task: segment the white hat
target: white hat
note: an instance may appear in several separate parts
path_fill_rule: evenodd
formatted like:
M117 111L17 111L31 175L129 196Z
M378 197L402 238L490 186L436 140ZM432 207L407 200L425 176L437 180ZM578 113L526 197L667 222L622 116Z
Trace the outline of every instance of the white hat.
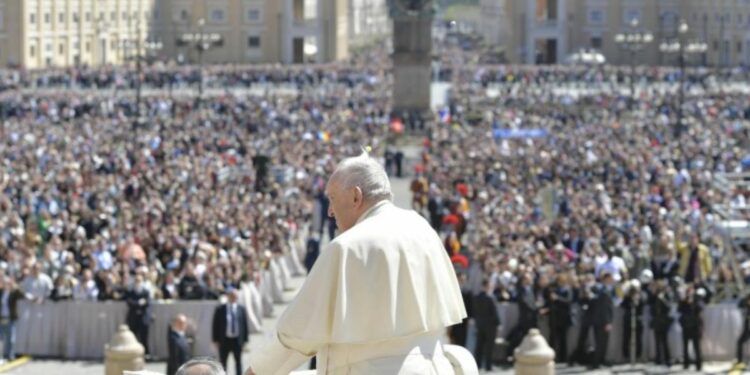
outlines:
M650 269L646 269L641 272L640 279L641 283L646 284L650 283L653 279L653 273Z

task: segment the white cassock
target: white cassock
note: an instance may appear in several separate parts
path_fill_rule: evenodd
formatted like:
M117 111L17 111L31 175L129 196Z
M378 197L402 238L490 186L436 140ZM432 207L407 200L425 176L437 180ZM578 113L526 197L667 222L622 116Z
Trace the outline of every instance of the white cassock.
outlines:
M441 340L447 326L460 323L466 314L454 269L439 237L426 221L416 213L398 208L388 201L381 201L363 214L354 226L337 237L324 248L298 294L278 320L277 331L273 341L252 355L251 366L257 375L285 375L296 369L312 356L317 355L317 374L420 374L453 374L453 368L443 354Z

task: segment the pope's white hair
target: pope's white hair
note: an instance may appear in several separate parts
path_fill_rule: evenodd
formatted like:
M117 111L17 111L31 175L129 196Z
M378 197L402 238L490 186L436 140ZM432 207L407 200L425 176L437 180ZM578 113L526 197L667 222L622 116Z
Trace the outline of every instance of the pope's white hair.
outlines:
M369 156L367 152L363 150L361 154L357 156L344 159L337 166L331 177L331 181L336 180L340 183L341 189L360 187L365 201L376 202L384 200L393 201L393 195L388 177L382 165Z

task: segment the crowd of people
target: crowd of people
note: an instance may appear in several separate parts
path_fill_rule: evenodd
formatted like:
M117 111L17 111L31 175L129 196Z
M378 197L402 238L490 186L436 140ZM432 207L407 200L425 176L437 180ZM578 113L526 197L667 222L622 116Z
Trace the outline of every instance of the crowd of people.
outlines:
M702 88L701 94L688 95L680 112L678 94L656 86L678 80L678 70L665 68L639 69L638 95L633 101L615 88L631 78L623 68L478 66L461 54L447 50L442 54L439 77L452 81L451 103L426 122L428 132L411 187L414 205L441 235L458 271L467 304L482 333L477 350L479 362L494 336L484 331L502 322L486 310L487 301L518 303L521 319L508 338L511 352L528 330L547 320L559 361L584 361L588 329L594 331L596 351L592 367L605 363L607 334L611 331L613 309L620 308L633 315L636 339L635 355L641 357L641 338L648 327L655 332L659 363L671 363L665 332L676 322L682 325L686 340L700 341L701 307L715 298L717 288L747 276L734 272L727 260L727 245L714 228L719 221L714 206L747 207L749 191L716 189L716 175L750 170L750 103L740 94L710 90L715 82L730 82L746 76L746 71L690 70L690 85ZM134 88L135 71L115 68L3 73L0 97L0 267L4 289L36 302L68 300L90 301L123 300L142 308L144 299L215 299L245 281L258 279L269 258L290 252L290 239L303 232L317 248L323 237L335 235L323 192L326 179L338 160L365 147L384 157L388 169L401 176L403 154L387 146L394 135L389 99L388 54L375 48L341 64L294 67L207 67L201 75L195 67L157 67L145 69L143 83L152 88L193 85L203 78L209 86L251 86L259 83L288 84L316 88L291 95L237 96L226 94L195 101L159 93L144 97L139 109L131 96L64 91L72 88L93 89ZM576 350L567 349L564 338L575 319L585 321ZM559 93L561 84L593 84L602 89L585 95ZM467 323L452 329L453 340L466 345ZM737 248L738 263L746 259L744 248ZM487 94L490 84L499 88L497 96ZM27 89L48 88L42 96ZM135 121L138 113L146 114L146 122ZM3 322L13 322L3 309ZM651 327L642 326L648 314Z
M130 307L128 321L141 342L147 341L139 331L148 320L148 304L157 299L214 300L246 281L259 281L271 258L287 255L300 233L314 233L313 224L326 221L324 189L328 175L343 156L356 154L363 146L380 151L389 137L386 86L376 78L360 80L361 70L345 65L316 70L340 79L321 80L314 91L289 95L235 96L231 94L208 97L199 102L186 98L172 98L165 92L144 97L140 111L148 120L137 122L136 100L130 95L113 95L67 91L67 85L42 94L20 90L4 91L0 96L0 268L5 284L35 302L124 300ZM45 82L97 80L97 74L84 77L67 72L49 73ZM297 67L268 69L290 77L298 77ZM122 74L113 69L103 80ZM14 323L16 317L7 320L5 307L2 322Z
M750 172L750 106L745 95L711 89L713 82L744 74L740 69L719 74L705 68L691 72L681 116L678 92L655 87L660 83L679 82L679 70L668 68L640 69L635 99L628 97L628 71L617 67L452 67L448 62L464 60L446 58L444 69L454 69L452 103L440 112L424 142L421 160L411 187L414 194L413 204L443 236L445 245L461 276L467 307L479 302L488 293L495 302L515 302L519 307L519 322L507 338L509 356L530 328L547 324L558 362L578 362L597 367L608 362L605 355L615 309L625 310L623 356L630 359L631 332L635 332L636 360L642 360L642 337L653 330L656 343L656 363L672 363L666 335L672 324L681 324L685 344L684 365L689 366L687 342L694 342L697 368L701 368L701 351L702 305L717 300L717 289L747 277L746 266L734 273L731 260L741 265L747 258L747 245L736 246L730 258L729 242L716 227L722 219L714 209L720 206L745 209L750 193L746 188L722 189L714 183L724 173ZM565 338L574 321L582 323L576 348L567 348ZM477 328L501 323L488 311L474 313ZM451 330L454 341L466 345L468 322ZM482 341L488 339L477 332L476 357L483 365ZM575 86L598 85L598 91L579 95ZM594 355L588 355L587 331L594 331ZM491 83L499 93L490 95ZM638 323L630 326L632 316Z

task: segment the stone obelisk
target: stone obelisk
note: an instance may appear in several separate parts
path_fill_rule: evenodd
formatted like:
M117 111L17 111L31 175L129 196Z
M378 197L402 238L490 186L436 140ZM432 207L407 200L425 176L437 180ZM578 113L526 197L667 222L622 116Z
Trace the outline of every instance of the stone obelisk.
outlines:
M394 81L392 97L392 106L393 114L397 116L407 112L413 115L428 116L430 109L431 57L432 51L432 24L435 11L433 0L389 0L389 9L393 24L393 75Z

